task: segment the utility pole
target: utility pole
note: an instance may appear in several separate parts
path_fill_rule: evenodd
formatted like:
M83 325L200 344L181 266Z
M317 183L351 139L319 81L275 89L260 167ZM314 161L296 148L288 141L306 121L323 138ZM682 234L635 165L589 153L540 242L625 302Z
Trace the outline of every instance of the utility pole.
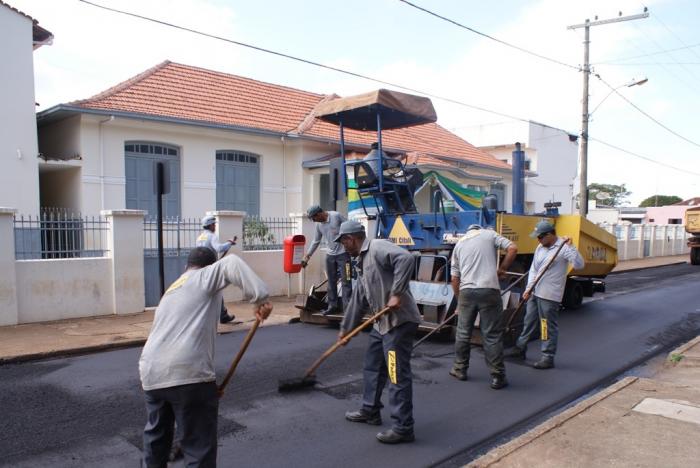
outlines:
M579 149L579 170L580 182L579 205L579 214L584 218L588 211L587 171L588 161L588 127L590 115L588 111L589 105L589 78L591 70L589 58L590 32L590 27L595 26L620 22L625 21L647 18L649 14L645 6L643 14L632 15L623 17L621 12L617 18L602 20L597 20L597 16L593 22L588 19L582 24L568 26L567 29L573 30L577 29L584 28L584 61L582 69L583 75L582 122Z

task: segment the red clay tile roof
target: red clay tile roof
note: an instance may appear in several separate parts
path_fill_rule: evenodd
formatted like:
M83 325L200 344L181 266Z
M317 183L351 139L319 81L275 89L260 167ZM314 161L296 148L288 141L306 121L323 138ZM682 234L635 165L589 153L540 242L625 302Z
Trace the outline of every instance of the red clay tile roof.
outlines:
M337 97L313 93L233 75L166 61L118 85L88 99L70 103L83 108L120 111L242 127L303 135L337 141L339 134L336 126L313 118L313 110L319 102ZM496 168L509 170L510 166L481 150L436 124L427 124L414 127L383 131L383 144L387 149L405 152L415 151L428 154L454 157ZM345 136L347 144L368 146L377 139L375 133L346 129Z

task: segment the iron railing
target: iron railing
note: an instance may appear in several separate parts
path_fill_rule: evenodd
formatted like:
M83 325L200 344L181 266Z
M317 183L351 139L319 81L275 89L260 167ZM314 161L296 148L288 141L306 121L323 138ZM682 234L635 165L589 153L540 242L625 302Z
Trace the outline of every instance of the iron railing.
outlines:
M107 234L109 230L109 223L101 216L84 216L61 209L42 209L39 216L24 215L14 216L15 258L19 260L104 257L107 251Z
M201 230L201 224L199 219L193 218L165 217L163 220L163 242L164 256L178 256L181 251L185 250L189 251L196 246L196 240ZM154 218L146 218L144 221L144 252L146 256L157 256L158 242L157 220Z
M295 234L298 230L297 221L293 218L289 218L283 217L279 218L269 217L264 218L256 216L246 216L243 222L243 250L248 251L273 250L279 250L283 248L283 241L285 237Z

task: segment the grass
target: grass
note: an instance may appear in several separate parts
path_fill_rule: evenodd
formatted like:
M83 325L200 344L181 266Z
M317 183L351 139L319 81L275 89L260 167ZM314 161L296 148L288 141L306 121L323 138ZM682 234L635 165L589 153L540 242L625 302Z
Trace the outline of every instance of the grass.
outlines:
M680 354L672 353L669 359L672 363L676 364L680 362L684 357L684 355L682 354Z

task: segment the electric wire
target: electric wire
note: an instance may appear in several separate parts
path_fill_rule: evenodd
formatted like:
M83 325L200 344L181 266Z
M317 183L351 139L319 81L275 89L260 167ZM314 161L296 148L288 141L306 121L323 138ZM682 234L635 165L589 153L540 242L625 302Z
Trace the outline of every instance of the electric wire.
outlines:
M305 59L253 45L215 35L141 15L105 6L86 0L78 0L81 2L101 9L155 23L233 44L281 57L363 79L391 86L462 106L514 120L528 123L532 120L470 104L454 99L437 95L372 77ZM687 174L700 175L696 173L667 164L625 149L599 139L588 136L589 140L595 141L622 152L656 164L680 171ZM566 134L578 134L578 132L569 132L562 129L557 129ZM629 102L625 97L618 93L617 94ZM604 82L609 88L614 89L610 85Z
M416 9L466 30L506 46L536 57L577 71L581 71L581 67L570 64L529 50L514 44L507 42L463 24L415 4L407 0L398 0L401 2Z

